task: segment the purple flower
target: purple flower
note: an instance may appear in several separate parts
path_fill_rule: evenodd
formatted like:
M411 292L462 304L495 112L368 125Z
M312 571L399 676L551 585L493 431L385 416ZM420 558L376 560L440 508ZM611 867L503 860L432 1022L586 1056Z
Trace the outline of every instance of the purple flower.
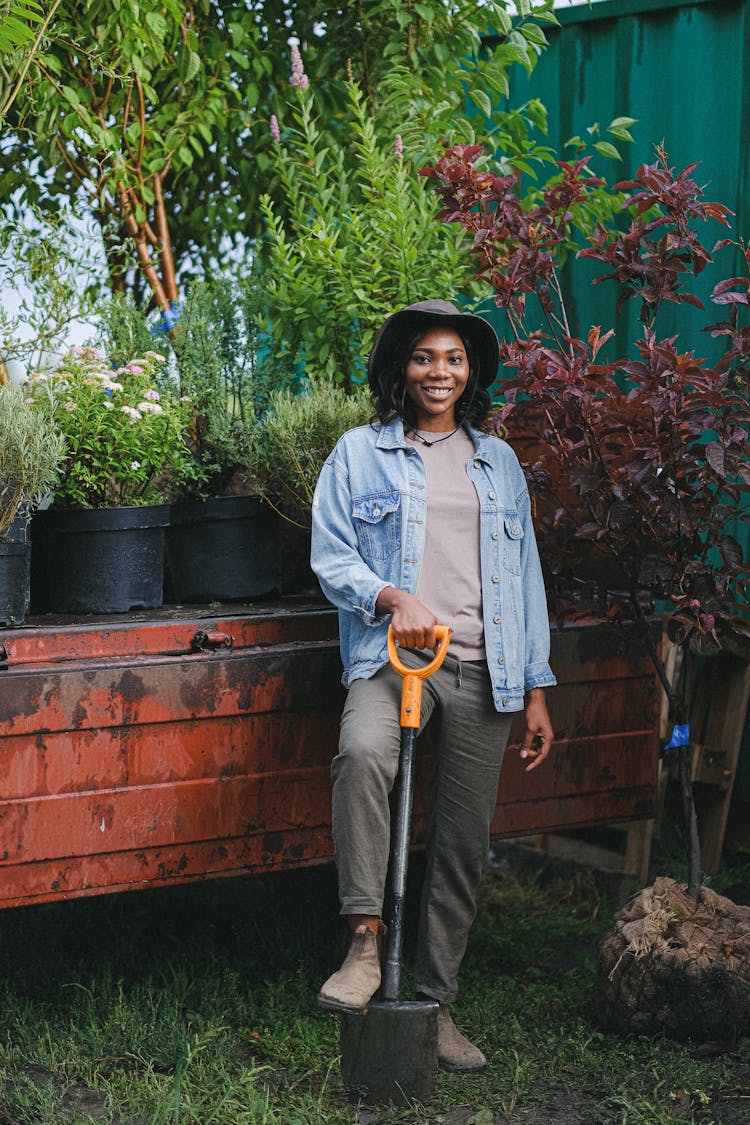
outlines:
M290 84L301 89L305 89L308 85L308 78L304 72L303 64L298 46L294 42L291 45L291 56L292 70L290 78Z
M280 139L280 128L276 116L272 114L270 118L270 132L273 140L278 142Z
M397 157L401 157L403 154L403 142L402 138L400 134L396 134L394 142L394 147L395 153Z

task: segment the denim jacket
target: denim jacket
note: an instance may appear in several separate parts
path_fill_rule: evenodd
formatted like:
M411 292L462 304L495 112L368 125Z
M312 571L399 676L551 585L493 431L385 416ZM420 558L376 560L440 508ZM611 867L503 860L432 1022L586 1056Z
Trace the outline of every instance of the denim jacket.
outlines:
M311 563L326 597L338 608L344 685L371 676L388 661L386 639L389 616L376 616L376 598L387 584L415 594L424 550L426 511L425 467L417 449L404 441L403 423L398 418L384 425L374 424L353 429L342 436L323 467L314 495ZM531 521L529 494L519 462L506 442L468 427L476 451L466 466L480 501L480 549L485 648L495 707L500 713L522 710L524 691L556 683L549 665L549 619L536 542Z

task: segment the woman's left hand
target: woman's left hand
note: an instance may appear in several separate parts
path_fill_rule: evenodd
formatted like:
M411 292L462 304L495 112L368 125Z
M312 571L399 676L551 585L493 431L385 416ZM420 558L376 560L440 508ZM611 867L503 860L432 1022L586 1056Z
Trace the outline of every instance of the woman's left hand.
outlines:
M530 689L525 698L525 709L526 730L520 753L522 759L532 759L525 768L525 773L535 769L547 758L553 742L554 734L546 704L544 688Z

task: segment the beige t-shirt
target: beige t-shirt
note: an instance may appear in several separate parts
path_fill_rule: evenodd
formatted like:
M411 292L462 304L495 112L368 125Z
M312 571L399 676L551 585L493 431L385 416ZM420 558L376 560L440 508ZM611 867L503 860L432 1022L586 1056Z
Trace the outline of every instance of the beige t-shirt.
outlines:
M419 600L434 613L440 622L451 628L450 655L465 660L485 659L480 564L480 517L478 496L467 471L467 464L474 454L473 442L464 429L460 427L453 435L443 440L434 440L441 435L417 430L431 445L425 445L411 433L407 433L406 441L417 449L423 460L426 476L427 514L424 554L416 594Z

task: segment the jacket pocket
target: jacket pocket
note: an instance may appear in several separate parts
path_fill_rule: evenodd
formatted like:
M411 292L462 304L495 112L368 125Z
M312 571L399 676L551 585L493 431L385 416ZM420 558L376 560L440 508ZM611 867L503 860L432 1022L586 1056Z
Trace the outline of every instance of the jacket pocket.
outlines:
M396 492L387 492L360 497L353 500L352 513L361 554L366 560L375 561L388 559L400 548L401 532L400 494Z
M503 565L510 573L521 574L521 545L524 535L524 530L517 513L505 511L503 519L504 523Z

